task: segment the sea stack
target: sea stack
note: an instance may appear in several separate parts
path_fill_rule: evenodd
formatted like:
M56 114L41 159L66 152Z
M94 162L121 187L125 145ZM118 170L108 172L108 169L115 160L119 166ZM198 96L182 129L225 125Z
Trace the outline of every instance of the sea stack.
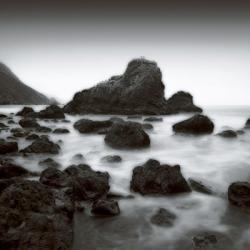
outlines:
M165 87L162 81L162 73L156 62L141 58L139 59L135 59L129 62L124 74L112 77L108 80L101 83L89 89L84 90L75 94L72 101L64 106L64 112L72 114L115 114L132 115L136 114L147 115L158 115L173 114L181 112L201 112L202 110L193 104L192 96L188 93L184 92L179 92L171 97L168 102L165 98Z

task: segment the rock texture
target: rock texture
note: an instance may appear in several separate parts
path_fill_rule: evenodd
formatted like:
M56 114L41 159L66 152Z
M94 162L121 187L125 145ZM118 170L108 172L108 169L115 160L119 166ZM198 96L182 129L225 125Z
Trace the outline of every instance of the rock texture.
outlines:
M170 98L168 103L164 96L164 85L162 81L162 75L161 71L155 62L141 58L130 61L123 75L115 76L112 77L108 80L99 84L94 87L82 91L75 94L74 99L64 106L64 110L66 113L77 114L86 114L90 113L97 114L124 114L128 115L139 114L157 115L162 114L170 114L184 111L187 112L201 111L201 109L197 108L193 103L191 95L182 92Z
M168 227L173 225L176 218L176 215L166 209L162 208L160 208L151 218L150 220L152 224L159 226Z
M49 99L44 95L40 93L29 87L20 81L8 67L2 63L0 63L0 105L9 104L48 104L52 101Z
M18 151L18 144L15 142L10 142L3 140L5 139L0 139L0 154L2 154L13 153Z

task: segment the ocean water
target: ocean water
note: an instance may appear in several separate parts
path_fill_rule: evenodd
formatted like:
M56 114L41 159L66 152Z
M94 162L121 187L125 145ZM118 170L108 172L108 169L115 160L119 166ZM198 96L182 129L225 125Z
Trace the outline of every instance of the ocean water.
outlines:
M214 249L250 249L250 215L229 205L227 199L227 188L233 181L250 181L250 130L245 130L245 134L239 135L237 139L222 138L215 135L219 131L230 128L237 130L243 128L246 121L250 116L250 106L238 107L204 107L204 113L212 119L216 126L214 134L197 137L193 136L175 135L172 130L173 124L191 116L190 114L163 116L163 122L153 122L154 130L148 131L151 141L151 148L140 150L117 150L104 145L104 135L86 134L79 134L72 126L74 122L83 117L98 120L103 120L112 117L107 115L66 116L72 123L60 123L39 121L40 124L53 128L64 127L70 130L70 134L60 135L50 134L51 139L56 142L61 140L61 153L53 158L62 164L62 169L72 164L84 162L90 165L93 169L108 172L111 177L111 191L118 192L125 195L131 194L129 187L133 168L144 163L151 158L156 159L162 163L173 164L180 164L184 178L190 177L202 180L206 184L211 185L218 195L206 195L193 191L192 193L165 197L151 197L134 194L135 199L125 199L119 201L121 212L120 216L109 218L95 218L86 213L76 213L74 220L74 249L128 249L132 250L147 249L167 249L172 250L183 249L193 249L192 238L196 234L209 232L218 234L221 239ZM154 226L150 222L150 218L158 208L165 208L176 214L177 218L173 226L168 228ZM16 156L16 162L33 171L43 171L42 167L38 165L39 161L49 157L46 155L21 158ZM103 156L119 154L123 159L121 163L106 163L100 160ZM0 106L0 113L15 113L23 106ZM24 139L19 139L19 147L23 148L30 143ZM80 153L84 156L84 160L76 161L73 156ZM1 137L7 137L8 133L1 132ZM43 106L35 106L38 111ZM18 117L13 118L18 121Z

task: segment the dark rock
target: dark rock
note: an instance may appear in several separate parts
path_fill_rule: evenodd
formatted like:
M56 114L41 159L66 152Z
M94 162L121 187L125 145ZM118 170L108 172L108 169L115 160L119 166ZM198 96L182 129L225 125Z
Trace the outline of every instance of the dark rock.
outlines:
M0 139L0 154L4 154L17 152L18 150L18 144L15 142L9 142L2 139Z
M144 121L145 122L159 122L163 121L163 118L159 117L147 117L149 118L145 118Z
M109 192L106 196L107 199L112 199L116 200L125 199L134 199L134 196L132 195L124 195L120 193L114 192Z
M166 195L179 193L186 192L190 192L190 188L188 184L184 178L181 173L180 166L178 165L173 166L167 165L161 165L158 161L150 159L144 165L140 166L134 168L130 185L131 189L135 192L138 192L144 195L151 195L155 194L160 195Z
M231 130L227 130L223 131L217 134L219 136L226 138L236 138L237 137L237 133L235 131Z
M70 186L71 180L71 179L68 174L55 168L48 168L43 171L42 172L40 178L40 182L43 184L54 187L66 187Z
M54 154L58 154L60 149L60 146L54 143L47 138L46 137L42 137L40 138L35 140L32 144L20 151L20 152L25 153L39 153L44 154L42 153Z
M198 192L206 194L212 194L213 192L211 187L207 186L200 181L201 180L196 180L193 178L189 178L188 180L190 185L192 189Z
M153 125L149 123L143 123L142 126L143 129L146 130L152 130L153 129Z
M120 211L119 206L117 201L111 200L104 200L102 199L95 202L94 203L92 207L91 212L96 215L110 216L114 216L120 214Z
M6 123L11 124L15 124L17 123L13 120L10 120Z
M53 133L57 134L61 134L70 133L70 131L68 129L64 128L58 128L54 130Z
M26 138L26 140L35 140L40 138L39 135L33 133L33 134L28 135Z
M74 161L75 160L83 160L84 158L84 156L80 153L79 153L73 156Z
M109 130L105 137L105 143L110 146L114 148L141 148L148 147L150 144L150 139L147 133L145 133L140 124L132 122L124 122L122 123L114 123Z
M36 128L36 132L43 133L48 133L52 132L52 129L48 127L44 126L40 126Z
M50 158L48 158L44 160L39 162L39 166L40 165L44 167L52 168L56 168L60 167L60 164L54 160Z
M205 249L209 248L210 249L214 249L214 248L218 241L216 236L213 234L200 234L193 237L193 243L195 248L200 249ZM210 248L211 247L213 248Z
M4 119L8 117L8 116L4 114L0 114L0 119Z
M29 107L24 107L23 109L16 114L16 116L25 116L23 117L28 116L32 116L30 115L35 113L35 112L33 108Z
M212 121L206 116L202 115L194 115L194 116L188 119L175 124L173 127L174 132L178 133L195 134L199 135L202 134L210 134L212 133L214 129L214 125Z
M19 121L19 125L24 128L36 128L40 126L36 121L35 119L31 118L24 118Z
M7 129L9 127L3 123L0 122L0 130L5 129Z
M107 155L109 156L102 157L102 159L100 160L110 163L117 163L122 161L122 158L118 155Z
M137 115L143 114L152 115L166 114L175 113L183 108L183 104L180 102L171 102L168 106L164 92L164 85L162 82L162 73L155 62L141 58L133 60L129 63L125 72L123 75L111 77L108 81L103 82L89 89L84 90L75 94L73 100L63 107L66 113L77 114L86 114L90 113L99 114L114 114ZM180 108L176 107L172 108L174 104L178 105L181 104ZM190 103L189 107L193 109L193 107Z
M0 179L0 196L2 192L2 191L11 185L18 182L18 181L22 181L22 179L18 177L14 177L12 178L4 179ZM0 209L1 211L1 207ZM1 228L0 230L1 232Z
M235 132L239 135L241 135L245 134L245 131L244 130L238 130Z
M78 130L81 133L95 133L100 131L101 130L109 128L112 126L113 122L109 120L103 121L97 121L86 119L81 119L74 124L74 128Z
M173 226L174 222L176 218L176 215L169 211L163 208L160 208L151 218L150 220L152 224L159 226L168 227Z
M56 105L51 105L49 106L43 110L37 113L37 117L41 119L64 119L65 117L64 113L62 109Z
M173 114L173 113L190 112L202 112L202 110L201 108L196 106L193 102L193 98L191 94L187 92L181 91L180 91L176 93L171 97L167 100L167 103L168 113Z
M248 182L235 182L230 185L228 189L228 199L230 203L239 207L250 209L250 183Z
M131 115L126 117L128 118L126 119L142 119L142 116L140 115Z
M247 129L250 128L250 118L246 121L245 125L245 129L246 127Z
M0 179L4 179L9 178L23 176L28 175L30 172L24 168L20 166L10 163L3 163L5 164L0 163Z

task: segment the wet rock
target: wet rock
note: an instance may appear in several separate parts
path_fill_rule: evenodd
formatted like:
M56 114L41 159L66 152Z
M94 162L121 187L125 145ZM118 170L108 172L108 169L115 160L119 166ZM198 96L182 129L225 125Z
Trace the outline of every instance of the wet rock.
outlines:
M163 121L163 118L159 117L147 117L149 118L145 118L144 121L145 122L159 122Z
M56 134L61 134L70 133L70 131L68 129L64 128L58 128L54 130L53 133Z
M210 134L212 133L214 129L214 125L212 121L206 116L202 115L194 115L194 116L188 119L175 124L173 127L174 132L178 133L193 134L201 135L202 134Z
M108 155L104 157L103 156L101 160L109 163L117 163L122 161L122 158L118 155Z
M62 109L56 105L51 105L49 106L43 110L37 113L37 117L41 119L64 119L65 117L64 113Z
M96 215L110 216L114 216L120 214L120 210L119 207L118 202L113 200L105 200L101 199L93 203L92 207L91 212Z
M19 125L24 128L36 128L40 126L35 119L31 118L24 118L19 121Z
M142 126L143 129L146 130L152 130L153 129L153 125L149 123L143 123Z
M202 234L197 234L197 235L193 237L192 242L193 240L193 245L195 250L204 249L222 249L221 247L225 246L225 244L220 244L220 246L217 245L220 243L218 238L220 238L220 240L225 240L223 236L219 235L217 234L219 233L200 233Z
M8 126L1 122L0 123L0 130L7 129L8 127Z
M8 116L4 114L0 114L0 119L4 119L8 117Z
M131 122L124 122L122 123L114 123L109 130L105 137L105 143L111 147L116 148L144 148L150 146L150 139L147 133L143 130L141 125L137 123Z
M0 166L0 179L3 179L15 177L25 176L29 174L31 173L26 169L22 167L15 164L9 163L2 163L1 161Z
M27 116L30 116L35 113L34 109L30 107L23 107L23 109L17 113L16 112L16 116L25 116L23 117Z
M236 138L237 137L237 133L235 131L231 130L227 130L223 131L217 134L219 136L226 138Z
M48 127L44 126L40 126L36 128L36 132L43 133L48 133L52 132L52 129Z
M239 207L250 209L250 183L248 182L235 182L231 184L228 189L228 199L230 203Z
M3 140L5 139L0 139L0 154L2 154L13 153L18 151L18 146L17 142L10 142Z
M81 119L74 124L74 128L78 130L81 133L96 133L103 130L111 127L113 123L113 122L109 120L103 121L97 121L86 119Z
M241 135L245 134L245 131L244 130L238 130L235 132L239 135Z
M250 128L250 118L246 121L245 125L245 129L246 127L247 129Z
M140 115L131 115L127 116L127 119L142 119L142 116Z
M107 199L112 199L116 200L125 199L134 199L134 196L132 195L126 195L116 192L109 192L106 196Z
M206 194L212 194L213 192L211 187L207 186L203 183L202 182L202 181L194 179L195 178L189 178L188 180L190 185L192 189L198 192Z
M165 165L161 165L158 161L150 159L144 165L136 167L133 170L132 179L130 183L131 190L140 193L144 195L154 195L152 194L161 195L165 195L181 193L186 192L191 192L190 188L188 184L182 175L179 165L172 166L164 164Z
M84 158L84 156L80 153L79 153L75 155L74 154L73 159L78 160L83 160Z
M18 182L18 181L22 181L22 179L18 177L11 177L13 178L1 179L0 180L0 196L2 192L2 191L11 185ZM0 209L1 211L1 206Z
M42 137L40 138L35 140L32 144L20 151L20 152L28 154L33 153L39 153L44 154L42 153L54 154L58 154L60 149L60 146L54 143L47 138L46 137Z
M150 218L151 223L158 226L167 227L173 226L174 222L176 219L176 215L166 209L162 208L161 208Z
M26 138L26 140L35 140L40 138L40 136L36 134L33 133L33 134L28 135Z
M71 179L68 174L55 168L52 168L50 167L41 172L40 180L39 180L42 184L58 188L62 187L66 187L70 186L71 180Z
M21 138L25 137L30 133L26 131L22 131L24 132L15 132L13 133L13 137Z
M39 165L44 167L51 168L57 168L61 166L60 164L51 158L48 158L44 160L39 162Z
M11 119L12 120L10 120L6 123L11 124L16 124L16 122L15 121Z

